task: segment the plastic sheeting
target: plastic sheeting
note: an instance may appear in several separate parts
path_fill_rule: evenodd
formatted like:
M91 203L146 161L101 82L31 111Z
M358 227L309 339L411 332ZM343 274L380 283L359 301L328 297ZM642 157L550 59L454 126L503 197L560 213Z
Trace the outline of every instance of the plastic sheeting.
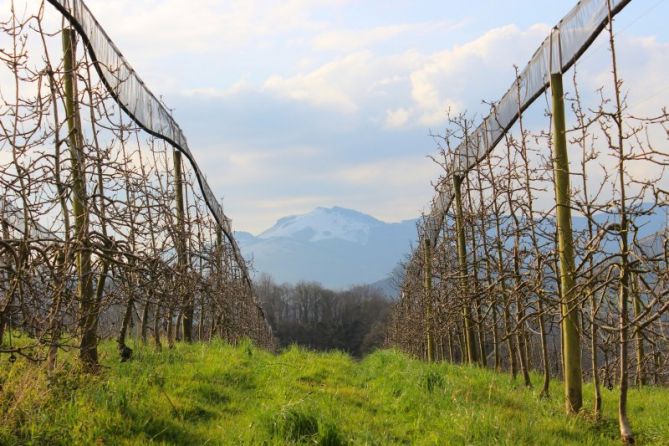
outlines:
M501 140L517 120L521 113L528 107L549 87L550 75L554 73L561 73L569 69L587 49L608 23L609 17L609 1L613 16L621 11L631 0L581 0L554 28L534 54L527 65L501 99L493 105L491 112L475 130L463 140L454 153L454 164L448 166L448 171L432 203L430 214L426 217L421 237L428 237L435 244L444 221L445 216L454 197L453 186L453 175L464 175L485 158Z
M247 283L251 285L245 261L234 238L229 218L224 214L222 206L218 202L189 148L184 134L168 110L147 87L123 56L82 0L47 0L67 18L80 34L89 52L102 81L121 107L139 126L152 135L165 140L188 158L195 173L204 198L215 219L220 226L232 246L235 258Z
M14 230L21 234L25 234L25 222L24 215L22 210L7 202L4 199L0 201L0 221L2 225L6 224L10 230ZM28 229L30 238L34 239L59 242L61 240L54 235L51 231L36 222L29 222ZM5 228L0 227L0 236L2 234L1 230Z

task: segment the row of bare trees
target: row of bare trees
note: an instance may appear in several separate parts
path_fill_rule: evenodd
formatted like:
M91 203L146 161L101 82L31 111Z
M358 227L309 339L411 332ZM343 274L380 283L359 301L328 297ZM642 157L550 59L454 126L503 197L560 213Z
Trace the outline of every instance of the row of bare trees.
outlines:
M262 274L255 283L255 288L279 346L283 348L295 344L318 350L340 350L359 358L382 346L384 339L384 333L391 302L381 291L370 286L355 286L345 290L330 290L315 282L300 282L294 285L288 284L278 284L268 275Z
M193 173L169 145L139 129L121 110L98 78L94 67L72 29L53 25L53 12L40 2L37 10L21 9L2 12L0 27L3 45L0 55L0 212L2 227L0 242L0 351L13 359L20 355L54 365L59 348L78 348L83 363L93 370L98 364L97 347L100 337L116 337L122 360L132 355L127 340L133 326L140 341L172 345L178 340L193 341L221 337L233 342L245 336L264 346L273 347L273 336L239 259L206 206Z
M620 388L619 417L621 437L626 444L635 441L627 417L627 385L669 384L669 190L667 186L669 115L663 108L652 116L640 117L626 104L626 88L619 77L613 26L608 26L611 82L596 92L581 92L575 70L565 95L561 73L552 75L546 117L550 120L549 131L529 127L523 115L495 149L468 171L458 171L457 146L470 137L474 123L465 115L451 117L445 134L439 137L440 153L434 158L447 172L439 181L452 183L454 198L435 245L427 236L406 263L402 294L392 313L387 342L425 360L461 362L505 371L533 387L531 370L541 371L541 395L548 397L551 377L564 379L567 412L578 412L582 407L582 380L591 378L595 389L593 412L598 418L602 412L601 385ZM521 81L515 83L520 103Z

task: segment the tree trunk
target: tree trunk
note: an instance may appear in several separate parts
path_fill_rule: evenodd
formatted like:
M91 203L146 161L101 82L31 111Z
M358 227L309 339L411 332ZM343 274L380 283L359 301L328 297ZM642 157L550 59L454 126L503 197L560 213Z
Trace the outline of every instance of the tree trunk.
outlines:
M148 341L148 335L147 337L148 330L148 323L150 311L150 301L148 297L143 308L141 324L140 335L143 344L147 345Z

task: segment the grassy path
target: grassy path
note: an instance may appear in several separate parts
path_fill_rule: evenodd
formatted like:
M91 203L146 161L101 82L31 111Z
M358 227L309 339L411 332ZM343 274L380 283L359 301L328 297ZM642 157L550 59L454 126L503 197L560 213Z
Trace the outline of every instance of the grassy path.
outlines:
M0 444L68 445L75 444L122 445L166 444L249 445L319 444L326 445L433 445L456 444L562 445L567 444L618 445L614 392L604 389L604 419L596 424L586 412L576 418L563 415L560 383L551 388L553 399L539 400L538 391L514 385L508 376L483 370L445 364L427 365L393 351L380 351L358 362L341 353L313 353L294 348L275 356L245 344L234 348L220 343L177 346L175 350L158 353L149 348L138 348L131 363L117 364L111 343L103 346L103 362L107 367L99 377L86 377L66 362L54 376L48 377L41 369L21 361L0 367ZM640 444L669 445L669 389L648 388L630 391L631 419Z

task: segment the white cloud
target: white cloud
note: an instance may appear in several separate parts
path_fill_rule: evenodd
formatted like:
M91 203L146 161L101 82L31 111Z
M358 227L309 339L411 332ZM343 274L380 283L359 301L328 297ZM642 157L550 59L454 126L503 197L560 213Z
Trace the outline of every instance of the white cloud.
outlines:
M266 184L281 183L282 178L286 184L289 178L303 177L308 174L300 171L304 163L309 162L317 157L321 153L318 148L306 146L295 146L271 148L260 148L236 145L226 143L207 148L199 148L197 157L199 165L204 172L217 172L209 178L210 185L221 190L240 189L250 186L254 187ZM216 169L208 168L215 165Z
M400 108L392 110L387 110L385 123L388 128L399 128L404 126L408 122L410 115L410 110L405 108Z
M405 188L424 187L429 184L429 179L434 177L439 171L439 167L427 158L404 157L400 158L393 158L347 167L334 172L331 177L340 182L355 186L366 185L377 185L382 188L388 187L399 188Z
M270 200L258 200L253 203L261 209L275 210L279 210L284 213L279 218L287 215L296 214L309 211L315 207L320 206L332 200L331 196L320 195L314 196L309 195L305 196L295 197L294 196L274 198Z
M396 25L382 26L359 30L333 30L322 33L315 36L312 43L313 47L318 51L334 51L348 52L361 49L366 48L402 34L416 29L417 25L402 24Z
M278 160L293 159L291 160L312 158L320 154L317 149L309 147L291 147L286 149L262 150L227 151L229 160L235 168L244 168L258 165L264 162L269 168Z
M290 77L274 76L267 79L264 84L264 89L283 97L298 101L303 101L318 106L337 109L345 113L355 112L358 108L357 100L361 89L362 80L367 77L366 69L370 64L373 58L372 54L368 52L358 52L328 63L311 72Z
M298 31L319 29L324 24L311 18L312 11L320 6L341 3L336 1L309 2L300 0L236 0L225 2L214 0L199 0L195 3L191 0L118 0L111 2L100 0L91 0L89 4L91 10L101 21L104 27L110 30L114 39L120 39L144 47L148 54L178 54L184 51L198 52L233 48L250 41L254 41L276 35Z
M347 113L366 111L371 121L375 120L392 129L421 126L434 126L444 123L448 111L457 113L469 108L477 108L482 99L498 99L513 78L513 63L523 65L529 58L534 48L546 35L549 27L537 25L523 31L512 25L494 29L469 42L451 49L430 54L408 51L398 54L380 55L371 50L358 51L331 60L310 71L291 76L273 75L263 83L263 89L285 98ZM402 32L403 27L380 30L372 28L366 38L364 34L360 37L362 47L367 38L372 39L382 35ZM355 33L343 32L330 37L334 47L336 39L354 39ZM503 71L509 76L498 76Z
M447 111L457 113L469 108L478 108L479 102L483 99L495 100L503 94L506 81L500 79L499 72L507 72L510 76L502 76L510 84L512 79L512 64L516 63L522 66L532 53L532 48L545 37L549 29L542 25L533 26L526 31L519 30L516 26L511 25L491 30L480 37L463 45L432 55L424 65L411 73L411 95L414 103L412 111L416 123L426 126L436 125L445 121ZM484 96L489 91L497 91L496 96L489 99ZM488 85L495 85L493 89L487 88Z
M429 38L435 35L443 36L447 33L460 28L466 24L467 20L456 21L448 20L433 20L408 23L400 23L356 29L329 29L315 35L310 42L315 51L336 51L342 53L377 47L394 39L398 43L402 43L396 39L405 37L416 38Z
M253 85L249 82L243 79L225 89L221 89L216 87L212 87L188 89L184 89L181 93L185 96L196 97L198 96L206 98L225 99L241 93L253 90Z
M408 80L409 70L418 66L425 57L414 51L386 56L377 56L371 51L360 51L332 60L311 71L291 76L272 76L264 82L263 89L282 97L350 114L358 111L362 108L377 107L373 102L384 96L389 100L394 100L407 93L401 89ZM389 78L388 73L396 73Z

